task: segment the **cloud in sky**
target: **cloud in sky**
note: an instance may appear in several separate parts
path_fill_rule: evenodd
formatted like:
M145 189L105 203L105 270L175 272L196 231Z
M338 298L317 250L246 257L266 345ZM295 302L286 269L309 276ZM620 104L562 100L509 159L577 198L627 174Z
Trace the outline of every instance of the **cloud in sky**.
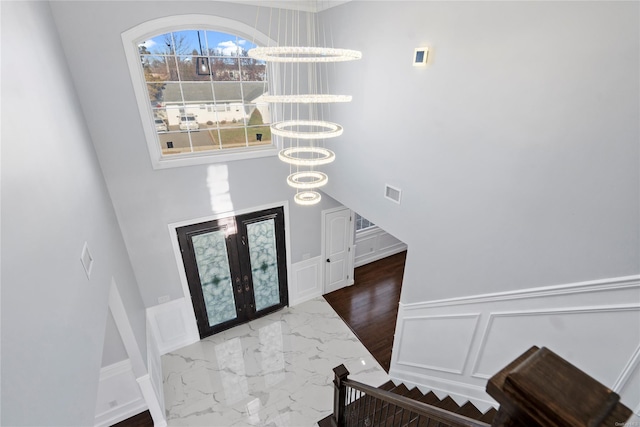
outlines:
M151 40L147 40L139 44L145 46L148 50L157 44L154 40L150 39Z
M222 50L223 55L235 55L239 51L239 47L246 44L246 40L241 39L236 41L226 41L218 43L218 48Z

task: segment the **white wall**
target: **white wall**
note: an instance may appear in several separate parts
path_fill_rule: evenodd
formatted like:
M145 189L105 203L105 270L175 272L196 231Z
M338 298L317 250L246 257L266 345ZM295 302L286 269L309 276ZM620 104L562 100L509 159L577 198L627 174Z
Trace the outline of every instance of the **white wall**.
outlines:
M213 2L161 2L55 1L51 5L78 93L114 204L144 301L147 307L158 304L158 297L168 296L172 301L181 298L183 294L167 228L167 224L208 216L229 210L242 210L283 200L291 200L294 193L285 183L290 168L275 157L233 162L209 166L205 165L162 170L152 170L121 40L121 33L143 22L170 15L203 13L238 20L254 28L258 11L252 6ZM332 198L324 197L323 202L315 207L297 207L292 202L290 212L291 260L298 263L305 254L320 256L320 211L338 205ZM262 8L259 14L260 29L267 34L269 9ZM226 180L228 188L224 193L232 205L219 204L217 193Z
M332 79L336 92L353 94L353 103L332 109L333 118L345 126L344 140L331 145L338 159L327 170L332 179L325 191L409 245L390 374L394 379L486 406L492 403L484 391L486 379L532 345L547 346L621 394L625 403L640 412L640 347L640 298L637 275L640 271L640 138L639 125L640 5L636 2L355 2L322 12L325 22L330 22L335 46L362 50L362 61L336 66ZM430 46L427 68L410 65L415 47ZM401 205L384 199L385 183L402 189Z
M401 302L407 303L631 275L640 272L639 85L639 4L635 2L450 2L354 1L321 13L330 25L334 46L362 50L363 60L337 65L330 81L335 92L353 94L353 103L332 107L332 118L344 125L344 137L327 145L336 151L336 162L326 168L331 179L325 191L409 245ZM426 69L411 66L414 48L426 45L432 48ZM386 183L403 190L400 206L383 198Z
M640 415L640 276L601 280L435 301L400 305L390 372L391 379L418 386L425 393L430 390L442 397L449 394L460 404L470 400L483 411L497 403L485 392L487 380L532 346L547 347L620 395L622 403Z
M2 205L1 209L2 229L2 332L1 425L60 426L85 426L93 424L107 318L109 287L113 277L118 282L135 338L144 353L146 349L144 309L116 218L64 58L48 2L2 2ZM80 253L86 241L94 260L91 276L87 277L80 261ZM36 118L30 113L36 104L41 114Z

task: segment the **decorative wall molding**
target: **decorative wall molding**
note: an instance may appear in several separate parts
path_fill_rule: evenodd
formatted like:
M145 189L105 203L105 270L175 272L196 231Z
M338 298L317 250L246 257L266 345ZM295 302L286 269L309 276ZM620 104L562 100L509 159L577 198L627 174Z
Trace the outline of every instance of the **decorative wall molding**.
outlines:
M322 277L322 269L323 267L322 258L319 256L290 265L291 270L289 288L289 305L294 306L322 295L323 290Z
M472 341L476 332L480 314L445 315L419 316L405 318L399 337L400 343L397 364L422 368L429 370L462 374L467 361L470 355ZM440 357L443 353L427 351L420 351L424 348L437 348L443 346L453 347L445 359ZM440 333L442 328L447 328L452 335L446 336ZM417 340L412 338L420 335L423 339ZM457 339L451 341L453 335Z
M193 309L189 301L185 298L180 298L166 303L150 307L146 309L148 325L152 332L157 344L159 354L162 355L199 341L199 335L193 314Z
M627 276L618 278L579 282L570 284L532 288L521 290L494 293L447 299L414 303L408 304L404 304L405 309L409 310L434 307L442 307L466 304L474 304L486 302L490 302L505 301L513 299L538 298L550 296L556 296L592 292L599 292L609 290L640 289L640 276Z
M640 307L631 305L563 308L542 310L529 310L498 312L489 313L487 325L481 340L472 371L471 376L487 380L501 367L493 365L493 369L483 372L481 367L485 357L490 358L500 352L505 352L495 342L501 342L501 336L510 336L514 333L505 332L504 327L517 328L517 323L526 324L530 328L535 328L535 331L527 331L527 335L537 336L537 340L553 342L555 334L558 341L569 334L573 338L571 344L571 352L588 352L593 344L590 335L583 338L576 336L587 321L595 324L590 327L601 329L599 347L606 346L604 353L610 353L612 348L617 348L617 352L624 351L633 357L635 347L633 342L621 343L615 347L617 339L615 335L606 336L606 330L616 331L616 324L629 324L636 318L640 319ZM594 361L605 360L611 361L612 355L603 354L601 359L596 357ZM565 330L558 334L552 329L557 329L560 323ZM518 337L511 337L511 342L516 346ZM559 352L558 348L547 345L552 351ZM632 314L626 318L620 316L620 313ZM588 373L592 376L597 375L592 368ZM604 342L607 338L612 339L610 343ZM569 323L573 317L573 328ZM609 382L608 386L613 388L613 383ZM544 327L547 323L551 327ZM631 361L627 360L626 366ZM608 315L604 319L602 315Z
M356 232L354 256L355 264L355 268L398 253L407 249L407 245L390 234L376 226L366 230Z
M102 368L100 374L96 405L96 412L94 425L97 427L107 427L138 414L147 409L147 405L144 400L133 373L132 366L129 359L124 360Z
M636 411L640 408L640 347L638 341L640 334L640 275L506 292L408 304L400 304L392 357L390 376L395 381L417 386L422 390L451 395L457 401L470 400L479 407L492 403L493 399L484 392L487 379L533 345L546 346L619 394L623 403Z

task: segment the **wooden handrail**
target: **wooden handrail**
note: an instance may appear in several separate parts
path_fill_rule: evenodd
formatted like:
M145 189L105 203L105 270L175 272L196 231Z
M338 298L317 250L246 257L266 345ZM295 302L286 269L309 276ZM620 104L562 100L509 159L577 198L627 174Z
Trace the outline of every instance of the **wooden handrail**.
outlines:
M348 371L343 364L334 369L336 375L335 386L343 390L342 397L345 393L344 391L348 387L380 400L412 412L418 415L426 417L434 421L446 424L455 427L490 427L490 424L485 423L421 402L384 390L373 387L347 378ZM335 407L338 402L337 393L334 404L334 425L340 427L344 425L344 408L345 402L344 397L341 399L342 409ZM336 392L340 393L340 389L336 388Z
M533 346L490 379L485 390L500 404L500 409L493 423L493 427L512 427L516 426L537 427L611 427L623 425L633 412L620 402L617 394L547 348L540 348Z
M501 405L491 425L395 393L370 386L348 378L349 371L342 364L334 369L335 381L334 413L330 423L335 427L343 427L355 419L355 424L374 425L376 414L381 417L383 405L376 410L377 402L385 402L387 407L386 416L391 416L393 425L407 426L414 422L419 423L421 417L452 427L611 427L623 425L632 414L631 410L620 402L620 396L556 354L547 349L534 346L492 377L487 384L486 391ZM347 388L352 399L355 390L355 398L347 403ZM400 424L396 424L396 414L400 414ZM394 407L392 415L388 414L390 405ZM357 411L357 417L352 417Z

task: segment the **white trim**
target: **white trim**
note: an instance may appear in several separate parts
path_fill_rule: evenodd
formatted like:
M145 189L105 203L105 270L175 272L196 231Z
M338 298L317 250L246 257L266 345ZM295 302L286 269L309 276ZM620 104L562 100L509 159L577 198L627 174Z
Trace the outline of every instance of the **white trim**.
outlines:
M150 378L149 373L136 379L140 387L142 394L147 402L149 403L148 407L154 423L154 427L166 427L167 424L164 413L157 399L157 396Z
M292 275L294 279L290 287L291 291L289 294L289 305L294 306L315 298L321 296L323 291L322 280L322 269L324 265L321 256L317 256L291 265ZM306 286L306 290L301 290L301 281L305 274L312 282L311 286Z
M474 385L459 381L455 381L419 373L395 369L394 371L389 373L392 380L396 383L403 383L409 388L418 387L424 394L432 390L440 399L448 395L459 404L463 404L467 401L471 401L481 412L486 412L489 408L498 406L497 402L487 395L483 386ZM428 387L424 386L426 384L430 385Z
M359 267L367 264L399 253L404 251L408 248L406 244L376 225L355 232L354 257L354 267ZM385 246L382 245L382 240L388 236L394 240L393 244ZM358 250L362 250L366 251L368 246L369 251L358 255ZM373 244L369 244L366 242L373 242Z
M163 355L199 341L200 337L198 332L197 325L191 321L195 316L190 299L180 298L168 302L147 308L146 312L149 328L154 337L159 355Z
M138 383L142 384L140 379L145 377L149 378L148 368L139 347L129 321L124 304L118 290L115 280L112 278L109 294L109 298L108 305L117 327L130 361L133 375ZM158 411L156 408L161 406L158 395L153 391L153 387L151 384L151 393L140 385L140 389L146 405L149 409L156 426L166 426L164 411Z
M101 368L97 397L96 412L94 426L99 427L107 427L134 416L147 409L146 404L133 374L131 362L128 358L105 367ZM100 409L107 407L109 409L98 412ZM110 403L116 403L115 406L110 407Z
M482 361L482 356L484 352L489 335L492 330L493 323L496 318L507 317L536 316L542 316L554 314L578 314L608 312L635 311L640 310L639 305L608 305L604 306L587 306L564 308L559 308L539 310L522 310L514 311L492 312L489 315L489 319L482 336L472 370L471 377L477 378L485 380L489 379L493 374L485 374L478 372L478 367ZM620 380L620 375L619 377L617 382Z
M169 237L171 242L184 296L183 311L186 327L186 331L196 331L196 339L192 333L188 333L176 349L172 347L170 351L176 350L199 340L196 317L194 309L191 303L191 295L185 271L177 235L177 229L181 227L220 219L279 207L282 207L284 212L285 234L285 243L287 274L287 284L289 297L293 294L292 285L294 281L292 274L291 261L291 251L289 213L289 204L287 200L243 209L222 212L209 216L175 222L168 224ZM161 338L161 332L158 328L157 339Z
M114 279L112 278L109 295L108 305L123 343L131 364L134 376L138 377L147 373L147 368L133 331L130 324L123 302Z
M475 304L479 303L503 301L517 299L546 297L563 295L577 293L594 292L635 287L640 288L640 275L627 276L609 279L604 279L574 283L561 285L556 285L502 292L446 299L405 304L401 303L405 310L416 310L428 308L442 307L466 304Z
M271 146L231 150L219 153L215 152L189 153L184 155L168 156L163 156L159 146L153 118L153 112L150 107L143 70L140 64L139 54L137 44L157 35L171 31L194 29L194 28L224 32L240 36L244 38L266 46L275 43L269 37L250 26L241 22L213 15L185 14L160 18L144 22L122 33L121 37L129 70L143 129L153 169L158 169L215 163L263 157L276 156L278 152L274 139Z
M101 381L105 379L124 374L122 373L132 372L132 367L131 363L129 359L124 359L124 360L117 362L107 366L101 368L100 373L100 379Z
M401 354L400 353L396 359L397 365L402 365L456 374L462 374L468 363L471 353L473 341L477 331L481 313L466 313L462 314L430 315L422 316L404 317L401 325L399 329L399 336L402 341L405 326L407 321L416 321L432 319L465 319L469 318L474 319L471 336L467 345L467 350L463 359L462 366L458 369L454 369L437 366L404 361L400 359Z
M521 352L533 345L543 345L570 359L571 363L596 370L585 372L620 394L622 402L631 408L640 407L640 398L636 391L640 385L640 347L637 342L624 338L637 336L640 329L640 276L620 277L457 298L400 305L393 348L390 375L396 381L417 385L420 389L449 394L453 398L471 400L476 406L485 405L492 400L484 391L485 381ZM470 311L479 315L464 368L461 372L455 372L447 365L430 367L432 361L441 361L453 354L453 347L431 348L426 350L438 352L430 358L420 358L421 346L403 345L403 341L420 337L403 335L404 321L416 318L443 318L469 315ZM438 332L455 340L457 332L467 330L457 322L444 322ZM606 357L615 348L615 357ZM600 339L603 344L594 343L592 339ZM401 363L406 361L423 363Z
M640 365L640 344L636 349L634 353L630 358L627 364L622 371L620 375L614 384L611 388L615 393L620 393L622 389L626 386L636 368Z

